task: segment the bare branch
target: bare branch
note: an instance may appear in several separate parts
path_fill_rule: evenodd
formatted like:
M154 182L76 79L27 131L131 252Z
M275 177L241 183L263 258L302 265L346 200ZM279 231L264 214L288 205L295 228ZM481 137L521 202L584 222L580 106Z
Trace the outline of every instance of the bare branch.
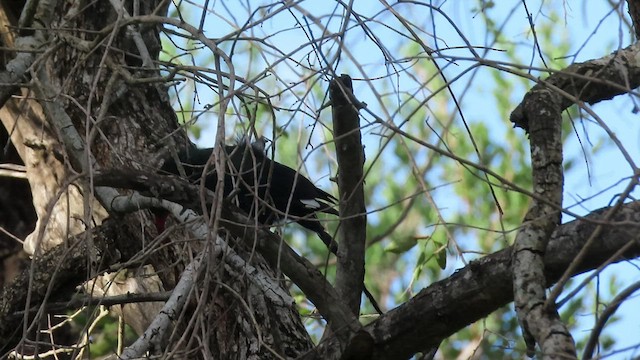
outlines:
M229 202L225 201L222 206L221 223L225 228L241 239L251 247L256 246L271 265L275 268L280 268L305 294L318 308L323 317L332 324L332 328L335 334L341 334L345 332L356 332L361 326L356 318L348 309L333 287L319 271L307 260L300 256L277 236L261 227L256 227L255 222L245 216L242 211ZM151 174L131 169L125 170L112 170L95 175L95 185L100 186L109 186L129 188L153 193L153 195L181 203L192 210L199 211L202 207L199 186L188 183L185 179ZM214 194L208 190L205 194L206 206L210 206L214 198ZM155 206L151 200L147 206ZM173 214L181 216L179 211ZM118 209L125 209L118 204ZM124 196L119 198L125 200Z
M39 313L44 311L47 298L53 294L60 294L61 290L79 285L86 281L88 244L83 233L70 240L71 246L60 245L40 257L33 260L32 267L34 271L33 279L30 279L30 271L26 271L9 286L4 288L0 300L0 338L4 339L0 352L5 352L17 342L23 333L15 330L21 329L22 316L17 316L25 308L27 292L23 290L31 286L31 303L40 305ZM119 261L125 261L140 250L130 239L134 238L127 227L119 224L118 220L112 220L107 222L92 233L93 243L96 248L95 252L100 255L98 264L102 266L101 271L107 270L111 265ZM39 318L35 315L28 318Z
M366 211L364 199L363 181L364 152L361 138L358 109L350 99L354 98L351 78L346 74L331 81L329 92L332 104L333 125L336 151L338 163L338 183L340 198L340 212L341 220L339 228L339 241L336 281L336 289L354 315L359 315L361 296L363 290L366 238Z
M162 349L162 343L174 320L178 317L184 306L189 298L189 293L193 287L200 272L203 259L207 259L206 252L190 263L183 272L178 283L174 289L171 296L162 309L142 336L141 335L135 343L125 349L119 358L126 359L140 358L151 349Z
M435 283L422 290L410 300L385 314L377 320L366 326L365 330L373 336L375 345L372 359L399 359L408 358L418 352L437 346L444 339L476 321L481 319L513 300L513 287L511 257L513 249L510 247L472 262L448 278ZM632 244L623 256L612 260L618 262L640 256L640 234L637 230L640 219L640 202L634 202L624 206L614 217L589 250L586 258L574 272L573 276L596 268L621 248ZM603 208L594 212L583 220L576 220L558 227L551 238L544 257L546 284L547 288L558 280L588 239L598 226L589 221L603 219L610 208ZM336 346L335 339L319 345L316 355L322 353L322 348ZM306 359L323 358L309 354Z
M560 221L563 189L562 148L561 128L562 120L559 104L559 96L549 90L540 89L528 93L522 105L525 116L529 120L532 164L533 190L547 201L534 200L525 217L523 226L518 233L513 248L513 287L516 311L527 346L527 354L532 357L535 353L535 343L539 344L545 358L576 358L575 344L567 328L561 321L555 306L546 308L545 282L543 258L550 236Z
M574 63L562 71L556 73L541 81L532 88L530 92L543 88L548 88L557 92L562 95L560 105L561 111L576 103L584 102L592 104L611 99L615 96L628 93L640 86L640 63L636 55L640 52L640 43L636 42L630 46L605 57L581 63ZM514 126L523 128L528 133L530 125L521 103L511 114L510 119Z

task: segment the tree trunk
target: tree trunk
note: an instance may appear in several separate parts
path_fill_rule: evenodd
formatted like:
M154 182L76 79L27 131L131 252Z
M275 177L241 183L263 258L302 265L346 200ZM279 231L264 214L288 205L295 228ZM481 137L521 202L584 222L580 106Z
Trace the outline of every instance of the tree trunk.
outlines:
M95 297L159 292L172 289L178 282L182 271L206 244L187 242L188 231L176 231L156 242L148 213L141 211L129 214L108 213L111 204L100 204L93 195L92 174L97 169L132 168L156 172L159 154L166 154L168 148L184 147L186 135L179 127L157 64L160 47L159 25L134 22L127 26L120 26L130 15L165 14L167 4L158 1L140 2L140 8L134 9L129 1L123 10L114 8L117 1L84 2L80 1L50 2L40 1L31 22L26 15L20 25L38 27L33 38L47 39L35 55L30 73L24 74L30 86L18 89L2 108L0 117L25 165L37 219L35 230L26 237L24 249L36 258L61 247L74 248L76 241L87 242L86 268L77 268L85 273L85 290ZM246 273L226 266L224 256L205 258L204 269L184 308L176 309L179 316L173 319L174 333L169 332L154 352L189 357L199 356L224 359L273 358L278 354L294 358L312 346L293 301L279 304L272 303L248 278ZM109 267L99 263L101 257L91 237L107 217L115 218L134 235L129 241L137 243L142 249L137 259L117 271L93 278ZM162 301L110 307L139 333L143 333L162 308ZM260 256L237 245L236 252L257 270L272 278L278 277ZM3 46L21 46L22 37L34 35L25 32L3 37ZM18 352L43 351L48 349L20 347L15 348ZM80 141L69 142L69 131L78 133ZM14 9L3 7L0 12L10 15ZM4 17L17 22L19 14ZM35 269L34 271L54 272L56 269ZM139 82L135 80L150 78L157 81ZM285 283L275 282L286 292ZM71 123L61 127L67 118Z

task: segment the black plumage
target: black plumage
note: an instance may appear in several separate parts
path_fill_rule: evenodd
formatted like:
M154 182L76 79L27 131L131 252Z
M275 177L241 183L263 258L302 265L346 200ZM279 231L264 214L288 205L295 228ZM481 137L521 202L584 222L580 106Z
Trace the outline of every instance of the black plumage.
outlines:
M245 139L241 139L238 144L224 146L227 159L225 168L224 197L232 196L240 208L252 217L256 215L260 224L271 225L277 221L289 219L312 231L316 232L333 254L337 254L337 245L321 224L316 214L322 212L338 216L340 214L332 207L338 202L334 196L318 188L307 178L288 166L271 160L265 153L264 143L257 142L248 145ZM197 183L204 179L204 186L208 189L214 191L217 184L217 176L213 161L207 168L206 176L202 176L214 149L191 147L177 155L187 178L193 183ZM168 159L161 170L180 176L180 171L175 161ZM363 291L379 314L383 313L374 297L363 283ZM164 224L164 220L156 217L156 225Z
M224 197L232 195L238 206L251 217L256 215L259 222L265 225L271 225L278 221L291 220L310 230L316 232L324 243L335 253L336 245L317 218L317 212L339 215L332 206L338 201L332 195L318 188L307 178L288 166L271 160L266 154L261 142L249 144L244 140L240 140L238 144L224 146L227 157L224 184ZM191 147L178 154L181 164L188 179L195 183L201 181L203 172L214 148L202 148ZM208 167L204 187L214 191L217 183L215 167L212 162ZM179 167L170 159L165 162L162 170L176 175L180 174Z

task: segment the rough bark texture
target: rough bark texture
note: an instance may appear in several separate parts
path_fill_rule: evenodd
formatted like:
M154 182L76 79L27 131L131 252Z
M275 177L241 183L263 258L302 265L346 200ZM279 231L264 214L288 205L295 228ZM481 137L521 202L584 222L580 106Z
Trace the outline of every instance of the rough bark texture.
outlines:
M3 354L17 343L22 336L23 315L18 315L21 310L30 309L27 324L31 327L35 317L35 311L43 312L40 306L52 298L63 301L68 299L74 292L74 288L84 282L89 269L86 255L89 251L84 234L70 239L70 246L59 245L32 262L30 271L24 271L11 285L4 288L0 300L0 340L0 350ZM126 261L137 252L136 243L128 241L135 235L131 231L116 220L111 220L92 234L95 250L99 257L100 270L105 271L111 264L121 261ZM31 293L27 295L26 288L31 288ZM39 334L40 338L46 338L46 334ZM28 295L31 299L27 306Z
M511 260L512 248L507 248L471 263L448 278L435 283L420 291L417 295L365 327L365 331L372 335L375 344L372 359L407 359L417 352L438 346L440 342L468 325L485 317L497 309L513 301L513 286ZM614 263L640 256L640 236L636 230L636 224L640 223L640 201L625 205L613 218L608 219L606 226L589 249L586 259L575 269L574 275L594 269L612 257L621 248L629 246L624 253L611 259ZM559 226L553 234L544 257L544 265L547 288L560 278L598 226L598 222L604 219L610 209L604 208L593 212L583 220L576 220ZM318 351L337 346L335 339L319 345ZM322 359L322 355L308 355L306 359Z
M565 359L576 358L575 344L567 328L562 322L555 306L551 307L545 306L546 299L545 288L544 263L543 259L550 236L560 222L563 190L562 147L561 127L562 118L557 94L545 89L528 92L523 103L523 112L528 120L530 133L533 191L538 197L533 202L525 217L523 225L517 234L513 250L513 271L515 308L527 346L528 356L535 355L535 343L539 344L545 359Z
M364 159L364 153L361 137L358 109L352 101L353 97L352 79L346 74L340 77L333 80L330 86L335 144L338 163L338 180L341 223L338 231L339 241L336 281L336 289L354 315L359 316L360 305L364 278L366 234L366 211L364 197L364 177L363 173Z
M581 63L575 63L560 72L555 73L535 85L530 91L531 92L546 88L557 92L560 97L560 106L562 110L570 106L582 102L591 104L610 99L618 95L624 94L640 86L640 59L636 56L640 50L640 43L636 42L630 46L605 57ZM529 125L523 109L523 102L511 113L511 122L517 127L523 128L528 133Z
M16 87L3 87L0 92L3 107L0 116L27 168L39 223L46 224L42 232L35 231L29 238L27 249L32 252L58 249L71 243L73 236L100 224L106 214L92 196L92 174L99 168L136 168L154 172L157 167L157 153L179 145L187 138L177 129L177 118L169 103L166 89L160 81L135 82L160 76L155 62L160 48L158 33L162 17L157 16L152 24L135 23L120 27L129 16L152 14L164 15L167 3L158 8L159 1L139 2L140 8L133 8L134 2L124 2L125 8L118 7L119 1L84 2L80 1L38 1L35 16L22 25L37 28L29 36L16 38L15 47L47 45L39 52L18 53L7 61L7 71L0 74L0 82L16 83ZM207 348L215 358L273 358L279 355L294 357L310 348L311 342L302 325L296 307L291 303L281 306L269 303L248 279L250 275L242 271L204 263L209 271L186 307L177 311L183 324L177 323L176 331L161 346L178 343L178 352ZM139 213L118 218L124 226L137 229L127 240L144 247L132 268L97 278L87 286L96 297L132 291L145 292L173 288L192 253L203 247L186 241L187 232L172 232L171 241L164 244L149 238L147 216ZM88 243L84 260L90 267L76 266L77 276L84 280L111 264L98 263L103 259L92 243L96 241L91 231L81 234ZM125 305L124 318L140 333L145 330L159 309L156 305L141 306ZM235 250L265 277L278 278L262 257L253 253L250 246ZM19 87L31 79L39 95ZM17 88L23 96L4 102ZM69 120L68 125L59 126L61 117ZM74 172L82 170L84 176L73 178ZM122 313L122 308L117 306L111 309ZM170 350L154 348L153 353ZM27 72L36 59L38 65ZM22 327L18 326L18 336L22 336ZM186 325L192 317L199 320ZM25 307L18 302L14 306Z
M545 357L576 358L575 345L566 327L560 323L553 302L561 290L568 273L547 301L540 281L542 269L534 270L542 265L538 258L545 252L547 234L553 225L549 220L544 227L535 224L558 209L561 197L562 172L559 137L561 112L572 105L593 104L630 91L640 86L640 66L637 55L640 49L639 42L630 46L605 57L582 63L575 63L562 71L552 75L535 85L511 114L511 121L531 134L531 144L534 185L533 191L539 196L534 201L536 205L527 217L524 229L519 234L514 255L518 261L515 276L518 280L515 285L516 303L521 324L525 328L524 336L528 346L528 353L532 355L534 342L530 334L541 347ZM575 267L582 261L583 253L587 252L595 240L585 241L585 249L577 255ZM556 138L555 150L545 150L544 143ZM638 21L634 14L637 3L629 2L634 24ZM608 220L622 203L620 201L603 220ZM553 133L550 126L555 123L557 130ZM547 171L556 167L555 175ZM598 235L599 229L593 235ZM611 135L615 142L615 135Z
M33 254L37 251L43 251L63 242L68 237L84 231L83 216L83 198L79 187L65 183L69 176L68 170L63 164L61 150L52 127L45 121L40 104L32 99L33 93L26 89L17 90L18 86L14 88L6 87L6 95L16 94L16 89L20 95L8 100L0 110L0 118L26 168L26 172L31 188L33 203L38 219L35 229L25 240L24 248L27 253ZM26 70L35 59L34 53L19 53L7 65L7 71L1 80L19 84L26 78ZM46 38L44 31L38 31L32 36L16 38L15 34L11 32L3 33L2 42L10 47L27 48L34 49L42 44ZM34 16L38 23L48 25L51 21L53 8L51 3L43 2ZM9 21L13 9L2 8L3 21ZM98 223L107 215L103 212L97 212L93 220ZM40 231L41 223L44 228Z
M436 345L443 339L512 300L511 248L486 257L422 291L414 298L360 330L360 323L319 271L273 235L225 207L223 224L233 236L218 240L193 236L179 226L159 237L149 236L146 214L124 215L99 225L105 215L90 194L95 189L86 181L96 168L134 168L152 171L156 168L155 154L166 146L177 147L184 137L177 132L176 118L161 82L139 81L157 77L158 27L164 22L180 27L180 19L162 19L162 13L130 21L129 16L150 15L159 2L123 2L130 7L120 8L117 1L38 1L35 15L23 18L30 31L1 32L3 44L37 51L3 53L0 83L16 84L0 88L1 119L26 166L39 221L47 226L33 232L28 242L30 251L51 249L34 260L31 273L26 273L4 290L0 310L0 344L7 348L40 328L35 317L24 323L20 310L43 305L53 295L64 299L88 280L96 279L95 284L117 284L115 292L169 290L182 279L181 274L209 245L222 250L203 260L202 271L192 279L187 302L171 310L174 332L149 351L167 357L191 357L195 351L202 357L227 359L244 358L263 359L300 356L313 346L294 306L264 291L270 285L274 293L287 292L277 269L287 273L332 325L332 330L356 334L344 358L369 357L376 359L402 359ZM629 245L623 258L637 257L640 253L637 225L640 221L640 204L632 203L610 216L597 211L586 220L560 226L552 237L543 260L547 286L557 280L596 229L593 219L608 221L573 274L599 266L623 246ZM572 66L546 80L533 89L561 90L560 108L582 101L594 103L626 92L640 84L640 69L637 62L638 44L608 57ZM159 308L155 306L136 307L125 305L125 317L140 334L146 328ZM327 359L340 357L341 347L336 336L329 339L306 357ZM67 129L54 126L49 121L60 109L71 121L72 129L82 135L80 142L62 140ZM3 1L0 21L15 23L20 16L20 3ZM515 124L530 130L526 112L521 106L511 116ZM35 98L31 89L40 89L38 82L58 93ZM119 276L94 277L99 271L121 269ZM190 194L194 209L201 210L200 197ZM71 179L80 168L87 169L81 177ZM190 27L187 32L199 40L196 28ZM115 264L126 259L136 259L126 264ZM94 297L108 292L96 289ZM94 156L95 164L82 154ZM122 190L122 199L131 193ZM35 325L27 332L23 326ZM272 279L261 284L257 279ZM112 202L103 206L114 209Z
M627 1L628 7L628 11L631 18L632 19L633 27L635 31L636 39L640 39L640 1L636 0L629 0Z
M423 290L408 302L391 311L365 327L366 332L374 339L372 359L406 359L416 352L426 348L436 346L440 341L470 324L484 317L513 300L511 258L512 249L509 248L473 262L449 278L436 283ZM576 273L581 273L595 268L613 256L620 249L629 246L624 253L611 259L615 262L634 258L640 255L640 239L635 224L640 223L640 201L626 205L613 217L590 249L586 260L576 269ZM550 286L561 276L610 209L605 208L596 211L583 220L578 220L562 225L554 232L544 258L545 266L546 286ZM79 276L74 266L65 266L58 269L56 279L76 279L65 282L50 280L60 262L43 259L41 263L49 266L36 266L38 273L34 276L42 285L35 287L32 304L38 305L46 284L51 284L53 291L64 285L71 286L74 281L82 282L85 277ZM324 359L326 354L335 352L327 349L335 348L337 339L331 339L317 347L315 352L307 354L306 358ZM125 254L121 257L131 254L130 234L126 234L124 239L116 238L108 241ZM3 321L11 314L24 309L23 305L7 309L2 301L0 306ZM24 283L18 282L5 290L5 294L19 293L24 296ZM103 226L96 230L95 237L103 236L111 228ZM14 330L16 323L7 322L1 329ZM82 248L72 250L86 260ZM120 236L123 230L116 226L114 236ZM118 253L112 249L99 252L103 254ZM24 299L6 304L24 304ZM81 269L86 269L86 261L77 266ZM21 278L28 279L28 273ZM82 241L77 246L85 246ZM3 337L7 332L0 332ZM277 241L272 243L277 247Z

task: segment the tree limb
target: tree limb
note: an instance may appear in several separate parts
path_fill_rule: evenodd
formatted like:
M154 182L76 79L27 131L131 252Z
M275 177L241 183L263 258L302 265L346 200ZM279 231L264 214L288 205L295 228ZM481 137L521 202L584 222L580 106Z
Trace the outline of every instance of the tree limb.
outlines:
M31 287L31 303L40 305L40 312L44 311L46 300L53 295L60 295L70 288L72 293L76 286L85 282L88 270L87 265L88 242L83 241L87 236L82 233L69 240L70 246L60 245L47 252L40 257L34 259L31 266L35 272L32 280L28 270L19 275L13 283L3 289L0 299L0 339L4 339L0 346L0 353L4 353L16 344L22 335L22 317L15 315L22 313L30 304L26 304L27 296L25 289ZM118 220L109 220L92 232L93 244L96 248L95 252L99 255L98 270L105 271L114 263L126 261L140 250L130 239L134 238L127 227L122 225ZM27 318L30 320L38 317L36 314Z
M422 350L437 346L440 342L470 324L483 318L513 300L513 288L511 261L512 248L510 247L472 262L448 278L435 283L422 290L415 296L403 304L383 315L364 329L374 337L373 359L405 359ZM640 223L640 202L634 202L625 205L611 220L589 250L586 258L574 272L573 276L596 268L625 245L632 244L623 256L612 260L616 262L640 256L640 234L637 230ZM595 211L585 218L567 223L558 227L551 237L544 257L546 284L547 288L558 280L587 240L597 227L591 220L601 221L605 216L610 208L604 208ZM319 345L316 353L307 355L306 359L321 359L322 348L336 346L336 340L332 340Z
M561 112L573 104L582 106L582 102L593 103L606 100L640 86L640 65L636 59L640 46L636 43L631 46L599 59L573 64L561 72L556 73L534 86L511 114L511 121L531 134L531 144L534 192L546 201L542 202L534 197L534 204L525 218L525 226L518 234L515 245L514 254L515 267L514 272L514 291L516 295L516 308L528 348L528 354L532 357L534 345L531 334L540 345L546 357L563 356L576 357L575 345L568 330L560 321L555 306L555 301L564 284L593 242L600 229L596 229L591 239L585 242L585 248L577 254L574 263L568 267L567 272L546 300L544 287L541 286L542 264L540 257L545 252L547 235L553 228L553 218L559 219L559 212L550 206L560 207L562 197ZM629 155L621 148L635 173L632 185L637 181L638 173ZM608 221L622 203L622 198L602 220ZM619 147L615 135L602 125ZM554 344L554 348L545 348L545 344Z
M546 307L545 283L543 258L550 236L560 221L563 189L562 146L561 128L562 120L558 95L547 89L539 89L528 93L523 102L524 113L529 120L530 132L533 191L546 201L534 200L525 217L522 228L518 231L513 248L513 286L516 313L527 345L527 353L531 358L535 353L535 343L539 344L544 357L549 359L560 358L565 359L576 358L575 344L569 331L560 319L556 307Z
M221 223L226 229L239 238L252 248L256 246L273 268L280 269L298 286L318 309L324 318L332 324L332 329L336 335L355 332L359 330L361 326L356 316L351 313L333 287L319 271L307 260L300 256L276 235L260 226L256 226L255 222L243 215L242 211L226 200L222 205ZM200 211L202 207L199 187L190 183L182 178L171 176L162 176L132 169L104 171L97 173L94 178L94 185L99 186L108 186L128 188L146 193L150 193L159 198L178 203L194 211ZM211 204L214 196L212 192L208 191L204 194L207 207ZM120 206L110 205L115 209L125 209ZM155 206L152 201L158 199L150 199L148 205ZM133 207L129 210L139 209Z
M640 86L640 62L636 55L640 52L640 42L637 42L626 48L622 49L602 58L596 59L581 63L575 63L564 69L551 75L534 86L530 92L546 88L557 92L561 95L560 106L562 110L574 104L585 102L591 104L610 99L618 95L629 93L634 89ZM510 119L514 126L522 128L529 133L529 123L521 102L511 114Z
M510 256L512 249L508 248L473 262L450 277L424 289L410 300L364 328L374 339L374 359L402 359L431 346L435 346L445 338L512 301L511 261ZM616 262L640 256L640 234L636 231L640 220L640 202L626 204L611 220L610 225L605 227L574 275L596 268L622 247L633 242L622 258L612 259ZM603 208L580 220L576 220L561 226L554 232L545 255L545 274L548 287L559 278L597 226L590 220L601 221L610 208ZM83 281L86 274L81 267L86 265L85 244L80 241L74 249L72 260L60 262L61 251L48 253L41 259L36 261L39 265L36 278L41 285L34 287L33 304L43 300L53 272L51 268L43 265L62 266L58 271L57 279L67 279L74 276ZM11 318L11 314L24 309L24 298L13 298L11 294L21 292L26 285L24 281L15 283L2 294L0 305L0 337L7 340L19 325ZM341 308L339 298L331 295L330 287L327 294L316 295L328 290L317 283L313 285L315 275L297 275L295 282L301 276L311 276L303 291L309 291L312 296L322 296L324 303L323 310L335 314ZM100 245L103 241L96 239L104 234L104 241L111 237L122 245L130 245L131 235L116 223L108 223L93 230L94 243ZM329 339L306 358L324 358L319 354L336 345L337 339ZM261 244L260 248L279 248L279 239L273 234L259 240L273 246ZM284 252L282 269L286 268L296 261ZM225 220L225 227L234 222L239 229L238 218ZM136 249L124 249L123 258L129 253L134 254ZM304 261L292 270L303 272ZM55 281L52 286L61 286L62 282Z
M354 97L351 78L345 74L331 81L329 91L332 107L332 111L335 145L338 164L339 209L340 214L338 258L337 257L336 289L354 315L359 316L361 296L363 290L366 238L366 211L364 199L363 177L364 155L360 130L358 109L350 99Z
M628 12L631 18L636 37L636 39L640 39L640 1L636 0L627 0L628 8Z
M189 297L189 293L193 287L201 270L203 259L207 259L206 252L187 265L187 266L181 275L180 280L174 289L171 296L157 316L154 319L143 335L138 338L134 343L126 348L119 358L124 359L130 359L143 357L143 355L153 347L155 349L162 349L161 345L174 320L178 318Z

